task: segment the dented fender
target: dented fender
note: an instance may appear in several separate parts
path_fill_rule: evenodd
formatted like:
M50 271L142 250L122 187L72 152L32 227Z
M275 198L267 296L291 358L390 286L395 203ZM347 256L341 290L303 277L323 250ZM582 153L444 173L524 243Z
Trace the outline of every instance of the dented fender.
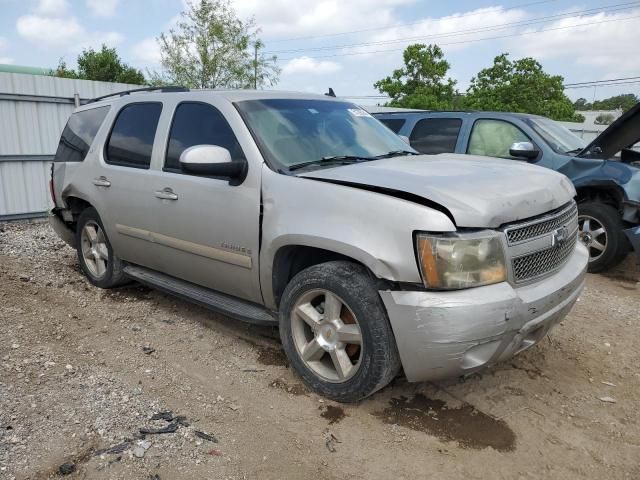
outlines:
M274 263L280 248L302 246L325 250L345 256L364 265L378 278L393 281L412 283L422 283L415 254L414 235L415 231L450 232L455 231L455 225L445 213L411 201L347 186L294 176L282 175L272 171L265 166L263 170L262 195L262 237L260 253L260 282L265 303L270 308L277 308L274 290Z

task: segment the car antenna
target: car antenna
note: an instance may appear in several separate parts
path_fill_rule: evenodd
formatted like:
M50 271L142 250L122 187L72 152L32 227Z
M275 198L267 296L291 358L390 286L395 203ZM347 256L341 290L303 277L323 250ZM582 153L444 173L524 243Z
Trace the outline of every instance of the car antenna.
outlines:
M333 88L329 87L328 92L329 93L325 93L326 96L333 97L335 98L336 96L334 91Z

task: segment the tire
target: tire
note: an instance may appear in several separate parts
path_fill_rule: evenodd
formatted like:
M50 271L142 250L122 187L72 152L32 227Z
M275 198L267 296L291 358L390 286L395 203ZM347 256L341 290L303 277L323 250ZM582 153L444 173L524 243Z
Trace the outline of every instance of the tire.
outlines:
M123 263L114 253L106 234L100 218L97 212L92 206L82 211L78 219L76 229L76 248L79 263L83 272L91 284L104 289L120 286L130 281L123 273Z
M394 336L385 309L374 282L364 267L345 261L333 261L307 268L295 276L286 287L281 300L279 317L281 341L291 364L296 372L309 387L325 397L341 402L355 402L365 398L385 386L398 374L401 364Z
M590 201L579 204L579 239L589 250L589 257L588 272L597 273L610 269L618 264L628 252L629 246L623 231L624 227L619 212L610 205L595 201Z

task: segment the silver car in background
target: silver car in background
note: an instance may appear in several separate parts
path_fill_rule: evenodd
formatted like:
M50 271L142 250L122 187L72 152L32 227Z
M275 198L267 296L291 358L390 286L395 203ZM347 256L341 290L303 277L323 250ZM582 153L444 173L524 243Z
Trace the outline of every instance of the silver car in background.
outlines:
M338 99L293 93L238 91L173 91L169 89L102 98L76 110L63 133L52 171L52 193L55 205L49 218L59 235L77 249L79 262L90 283L106 289L136 280L241 320L280 327L281 340L293 368L308 385L323 395L345 403L359 400L387 385L402 368L409 382L469 374L531 347L568 313L583 289L588 253L576 240L577 218L574 188L565 176L536 166L480 157L449 155L420 155L360 107Z

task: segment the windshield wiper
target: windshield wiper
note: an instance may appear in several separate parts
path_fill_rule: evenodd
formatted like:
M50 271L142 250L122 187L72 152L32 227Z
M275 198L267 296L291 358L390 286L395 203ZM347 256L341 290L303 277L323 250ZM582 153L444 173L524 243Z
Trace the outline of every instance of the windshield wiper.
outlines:
M305 162L293 165L289 167L289 171L293 171L309 166L314 165L318 165L334 163L338 163L347 164L373 160L377 159L377 157L368 157L348 155L337 155L335 156L327 156L320 159Z
M565 154L575 154L579 153L585 149L583 148L578 148L568 151L566 151Z
M404 150L395 150L387 153L376 156L375 158L378 159L388 158L400 156L416 155L420 154L414 151Z

